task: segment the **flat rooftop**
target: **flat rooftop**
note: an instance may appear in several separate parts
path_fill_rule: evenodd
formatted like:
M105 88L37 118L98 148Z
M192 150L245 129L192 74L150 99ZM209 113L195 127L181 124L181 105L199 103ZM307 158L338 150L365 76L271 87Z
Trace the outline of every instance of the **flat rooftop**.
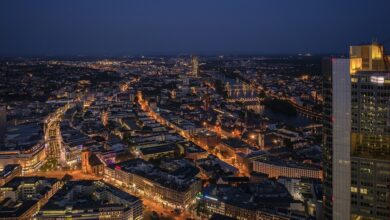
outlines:
M164 187L172 189L178 191L185 191L195 182L199 180L196 176L197 172L194 172L195 175L181 175L184 173L190 173L191 170L197 170L196 166L189 165L185 165L177 169L181 169L179 173L174 172L178 170L176 169L172 171L162 169L149 162L138 158L111 165L108 167L115 169L120 169L123 171L135 174L143 177L151 181L159 184Z
M175 145L173 144L166 144L168 145L164 145L149 147L144 147L140 149L143 155L148 155L153 154L166 152L170 152L175 150Z
M119 203L115 203L99 197L94 194L98 193L102 193L107 192L125 201L130 203L134 203L141 200L140 199L109 184L100 181L88 180L82 180L78 181L70 181L65 184L48 202L41 210L43 211L48 210L62 210L68 207L72 207L74 209L90 209L88 208L97 209L103 207L114 207L114 206L126 208L126 206Z
M316 170L320 170L320 167L312 164L300 163L292 160L288 160L280 159L276 157L270 156L265 156L267 157L260 158L255 161L257 161L265 163L270 164L277 166L294 168L301 169Z
M35 146L37 144L42 140L43 140L43 124L41 123L29 123L27 124L23 124L15 126L11 126L7 127L7 132L6 130L4 145L0 148L4 151L21 150L28 150Z
M0 171L0 178L6 178L15 170L19 167L21 166L18 164L8 164L10 165L6 165L2 171Z
M270 208L272 209L278 207L289 207L290 203L294 201L291 196L287 189L281 184L275 181L269 180L265 180L259 183L243 183L237 186L221 185L216 185L212 184L204 189L202 193L204 195L204 199L209 199L222 201L228 204L250 210L262 210Z
M59 180L55 178L50 178L34 176L30 176L32 177L15 177L7 183L1 187L0 188L11 188L12 190L16 190L20 185L27 184L34 184L41 181L41 182L45 182L50 184L51 185L52 185Z
M223 143L233 148L250 148L251 146L249 145L237 138L230 138L222 140Z
M33 177L16 177L1 187L0 186L0 191L16 191L21 186L25 184L35 185L37 191L28 193L33 196L29 199L25 198L18 198L19 196L18 194L16 198L5 198L0 204L0 216L3 218L17 218L23 214L40 200L51 188L59 179L40 177L35 176Z

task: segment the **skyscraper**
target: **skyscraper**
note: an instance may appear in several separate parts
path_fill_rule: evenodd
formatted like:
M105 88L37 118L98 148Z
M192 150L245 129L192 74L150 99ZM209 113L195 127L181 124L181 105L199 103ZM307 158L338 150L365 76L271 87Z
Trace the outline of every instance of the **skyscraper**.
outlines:
M199 73L199 62L197 57L196 56L192 56L191 63L192 67L191 74L192 76L197 77Z
M388 58L384 54L383 46L376 44L350 47L350 59L328 59L323 62L324 83L323 87L325 100L324 107L324 139L323 157L324 177L324 219L389 219L390 189L390 71L388 71Z
M373 45L355 46L351 46L351 59L360 59L362 65L351 72L351 111L352 115L351 140L351 215L352 219L390 219L390 114L390 72L388 69L387 58L383 52L383 47L374 43ZM363 52L356 54L356 51Z
M324 219L349 219L350 213L350 140L351 118L351 91L350 93L351 84L349 70L350 66L349 59L328 59L323 61L324 81L323 87L325 100L324 107L324 123L323 153L324 195Z

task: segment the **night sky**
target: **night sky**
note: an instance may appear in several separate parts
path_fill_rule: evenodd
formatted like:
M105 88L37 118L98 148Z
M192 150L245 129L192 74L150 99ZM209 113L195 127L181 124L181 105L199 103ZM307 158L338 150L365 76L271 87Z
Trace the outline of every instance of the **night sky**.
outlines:
M73 55L106 56L142 55L207 54L264 54L331 53L346 53L349 45L377 40L390 46L390 0L190 0L80 0L24 0L0 0L0 56L34 56L45 55L52 56Z

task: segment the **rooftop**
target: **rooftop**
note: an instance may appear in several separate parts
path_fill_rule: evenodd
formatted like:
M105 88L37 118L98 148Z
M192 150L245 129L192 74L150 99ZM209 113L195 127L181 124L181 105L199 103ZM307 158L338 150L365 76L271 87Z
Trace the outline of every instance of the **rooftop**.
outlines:
M15 196L11 196L4 199L0 204L0 216L4 218L16 218L20 216L24 213L40 200L52 187L59 179L51 178L39 177L33 176L35 177L16 177L1 187L0 186L0 191L13 192ZM22 187L34 188L34 190L28 190L18 189ZM19 193L19 190L23 191L23 193Z
M0 171L0 178L4 178L8 177L11 173L19 167L21 166L18 164L8 164L10 165L6 165L2 171Z
M249 145L237 138L229 138L221 141L223 142L223 143L233 148L250 148L251 146Z
M27 123L29 124L24 124L20 125L7 127L7 130L5 138L5 144L1 148L6 151L9 150L29 150L41 141L43 137L43 124L39 123Z
M271 156L266 156L268 157L263 157L256 160L257 161L261 162L278 166L282 166L287 167L301 169L320 170L320 167L317 166L312 164L303 163L299 163L295 161L291 160L282 160L278 158Z
M41 210L54 210L63 209L69 207L73 207L73 209L81 209L92 208L109 207L116 206L126 208L128 204L122 204L109 200L110 196L104 197L103 192L109 193L116 197L118 197L127 203L133 203L139 201L139 198L129 194L109 184L100 181L88 180L82 180L78 181L70 181L65 184L48 202Z
M142 159L136 158L138 159L133 159L109 166L113 169L120 169L126 172L132 173L145 178L153 182L156 182L162 186L175 190L180 191L186 191L192 183L198 181L198 178L193 175L183 175L183 173L191 172L190 170L198 169L192 165L186 164L180 168L180 172L174 172L178 170L177 169L173 171L169 171L165 169L164 170L158 167L153 164Z
M237 186L219 185L211 185L204 189L203 194L205 199L212 199L225 202L225 203L239 207L251 210L261 210L265 208L288 207L293 200L287 189L281 184L275 181L269 180L265 180L259 183L242 183Z
M35 185L40 182L43 182L51 184L51 185L58 181L58 179L54 178L48 178L36 176L33 176L29 177L15 177L10 181L1 187L0 189L5 188L10 188L13 190L15 190L20 186L24 184L33 184Z
M173 144L166 144L168 145L164 145L149 147L145 147L140 149L143 155L155 154L158 153L174 151L175 149L175 145Z

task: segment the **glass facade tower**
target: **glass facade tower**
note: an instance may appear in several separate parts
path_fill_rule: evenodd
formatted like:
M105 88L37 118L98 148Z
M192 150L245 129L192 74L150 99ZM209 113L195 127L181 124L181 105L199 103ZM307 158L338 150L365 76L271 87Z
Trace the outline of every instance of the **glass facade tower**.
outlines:
M377 44L350 46L350 59L332 59L324 60L323 70L324 76L324 95L325 99L324 110L323 166L324 170L324 219L350 219L359 220L390 219L390 83L389 58L385 56L383 46Z

